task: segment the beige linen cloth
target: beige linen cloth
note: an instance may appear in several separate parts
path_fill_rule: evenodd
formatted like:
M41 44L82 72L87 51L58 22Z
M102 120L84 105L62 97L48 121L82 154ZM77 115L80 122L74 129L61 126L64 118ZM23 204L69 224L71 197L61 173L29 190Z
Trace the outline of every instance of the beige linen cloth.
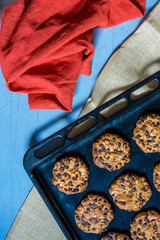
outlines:
M152 11L147 19L129 39L125 41L122 45L110 59L105 66L97 80L91 96L88 100L83 109L81 116L94 109L115 96L129 88L136 83L151 75L160 69L160 1ZM17 216L6 239L9 240L64 240L65 238L63 234L49 211L43 201L34 187L33 187Z

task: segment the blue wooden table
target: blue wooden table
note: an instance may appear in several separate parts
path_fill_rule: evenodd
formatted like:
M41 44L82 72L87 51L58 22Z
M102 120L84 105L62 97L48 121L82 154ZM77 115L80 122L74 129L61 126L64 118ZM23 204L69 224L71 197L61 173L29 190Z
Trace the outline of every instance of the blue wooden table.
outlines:
M122 42L135 30L142 20L142 17L119 25L109 29L94 29L94 36L95 54L92 63L92 73L90 77L80 75L73 100L73 110L70 114L63 111L57 110L47 111L49 110L29 110L27 96L26 94L13 93L7 90L5 81L0 71L0 128L1 132L0 139L0 240L4 240L16 216L29 192L32 187L32 184L23 167L23 157L25 153L30 147L69 124L78 118L84 104L90 95L98 76L104 65L111 55ZM160 0L146 0L146 14L156 3Z

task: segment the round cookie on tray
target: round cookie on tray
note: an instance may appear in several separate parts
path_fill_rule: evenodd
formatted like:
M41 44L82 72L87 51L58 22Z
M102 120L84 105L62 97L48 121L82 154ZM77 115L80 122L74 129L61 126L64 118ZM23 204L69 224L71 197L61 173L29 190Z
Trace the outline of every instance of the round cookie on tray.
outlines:
M114 232L107 232L109 233L105 233L100 240L130 240L130 238L125 234Z
M160 192L160 163L157 163L154 168L153 174L153 178L154 184L157 190Z
M104 232L109 224L113 218L113 211L109 202L103 197L98 195L92 194L87 194L82 200L75 211L75 220L78 227L83 231L89 233L94 233L98 234Z
M53 185L57 186L58 190L63 192L69 195L79 193L84 191L87 187L88 183L88 179L89 171L86 165L83 160L79 157L73 156L68 156L56 162L52 171L53 175L53 179L52 180Z
M141 209L151 197L152 191L150 187L145 178L132 173L128 173L122 175L113 181L111 185L110 186L109 191L116 205L121 209L127 210L130 211L137 211Z
M118 170L130 161L130 144L125 140L116 134L110 133L106 133L98 138L93 144L92 155L93 153L93 160L95 164L96 165L101 168L104 168L110 171Z
M159 240L160 238L160 216L157 212L152 210L150 210L143 212L139 213L135 216L131 222L130 226L131 228L130 230L132 239L135 240L141 239L148 240Z
M137 144L142 150L143 152L148 153L160 152L160 115L152 113L142 117L137 121L136 126L133 133L133 138Z

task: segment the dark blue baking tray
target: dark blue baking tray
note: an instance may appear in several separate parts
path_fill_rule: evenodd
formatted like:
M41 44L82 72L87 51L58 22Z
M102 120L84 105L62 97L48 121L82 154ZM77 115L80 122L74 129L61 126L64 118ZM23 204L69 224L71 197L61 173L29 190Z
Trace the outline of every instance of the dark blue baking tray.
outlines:
M152 196L142 210L150 208L156 209L159 213L160 209L160 194L155 188L153 182L153 170L154 166L160 159L160 153L145 154L136 144L132 139L133 132L136 122L140 116L151 112L160 113L160 85L155 89L136 101L131 101L131 93L154 80L160 83L160 71L153 75L108 102L74 122L28 150L24 157L24 167L35 186L65 235L67 239L76 240L96 240L100 239L101 235L86 233L80 230L76 225L74 218L74 212L77 206L85 195L89 193L96 193L105 196L111 204L114 210L114 218L108 227L108 230L117 230L126 233L130 236L130 220L135 215L135 211L129 212L124 210L120 210L113 202L108 190L110 185L115 178L124 172L134 172L146 176L147 179L152 189ZM84 192L69 196L57 190L57 189L52 183L52 169L58 158L69 153L80 154L84 158L86 163L89 167L89 181L87 189ZM92 144L97 137L106 131L115 132L128 139L131 144L131 161L125 166L119 170L112 172L99 168L93 163L92 154ZM126 99L128 106L108 118L102 119L99 114L101 111L122 99ZM68 138L70 131L76 126L90 118L93 118L97 123L90 129L84 132L72 139Z

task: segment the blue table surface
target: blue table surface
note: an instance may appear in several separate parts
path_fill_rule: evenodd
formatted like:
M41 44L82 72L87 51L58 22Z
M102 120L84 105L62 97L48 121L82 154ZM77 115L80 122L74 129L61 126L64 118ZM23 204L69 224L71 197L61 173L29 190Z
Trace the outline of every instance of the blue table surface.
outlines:
M82 109L84 104L90 95L99 74L105 64L111 55L120 45L137 27L142 22L142 18L138 18L121 24L112 28L104 29L94 29L94 39L95 53L92 62L92 74L88 77L80 75L77 84L76 90L73 99L73 111L69 113L59 110L29 110L27 96L26 94L13 93L7 90L5 81L0 70L0 128L1 132L0 143L0 224L0 240L4 240L16 216L29 192L32 187L32 184L23 167L23 157L28 148L59 130L77 119ZM146 0L146 14L159 1L157 0Z

